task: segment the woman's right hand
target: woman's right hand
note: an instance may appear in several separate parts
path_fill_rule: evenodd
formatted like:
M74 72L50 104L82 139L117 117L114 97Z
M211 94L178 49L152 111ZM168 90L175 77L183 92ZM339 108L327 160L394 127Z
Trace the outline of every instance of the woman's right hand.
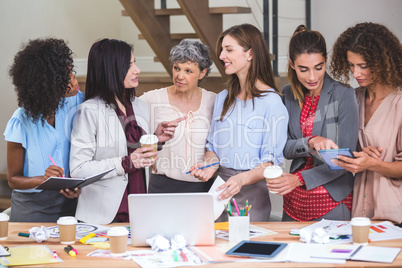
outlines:
M321 150L335 149L339 149L339 147L330 139L328 139L324 137L319 136L315 136L315 137L309 139L308 144L311 149L315 149L316 151Z
M207 182L208 180L212 178L212 177L219 167L219 165L215 165L207 168L202 169L198 169L208 164L209 163L199 162L190 168L190 174L203 182Z
M46 170L44 176L44 181L48 179L50 177L63 177L64 175L64 168L58 166L50 165Z
M130 155L131 161L135 168L140 168L147 167L152 165L156 162L157 158L157 152L152 152L153 148L151 147L142 147L137 149Z

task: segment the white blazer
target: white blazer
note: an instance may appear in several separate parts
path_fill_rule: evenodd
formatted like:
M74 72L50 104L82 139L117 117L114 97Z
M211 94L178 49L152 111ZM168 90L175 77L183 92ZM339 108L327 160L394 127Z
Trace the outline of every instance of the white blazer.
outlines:
M99 97L88 100L81 104L75 116L71 137L70 170L72 177L84 177L92 175L114 167L115 171L110 172L100 180L81 189L81 193L78 199L76 214L77 219L85 222L97 224L109 224L115 218L128 182L128 175L125 173L121 163L122 158L128 155L126 137L122 126L114 109L109 106ZM135 98L132 104L137 123L149 134L150 111L147 103L137 98Z

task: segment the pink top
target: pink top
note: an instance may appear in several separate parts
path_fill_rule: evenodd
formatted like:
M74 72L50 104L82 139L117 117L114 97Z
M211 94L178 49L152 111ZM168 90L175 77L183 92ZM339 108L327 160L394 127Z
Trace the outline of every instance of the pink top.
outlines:
M402 91L394 91L387 96L379 106L368 122L364 127L365 104L366 88L361 87L355 90L359 107L359 146L363 148L370 145L374 147L383 147L382 160L387 162L402 161ZM356 174L354 188L354 192L352 212L353 217L361 216L368 217L374 220L390 220L398 223L402 223L402 179L398 179L387 177L375 172L367 170Z
M161 88L144 93L140 98L149 104L151 111L151 121L150 125L151 133L154 132L159 123L165 121L171 121L183 116L187 115L188 118L184 121L180 122L175 131L174 138L166 142L162 149L158 154L159 158L153 168L152 172L158 174L165 175L170 178L183 181L192 182L201 182L189 174L185 174L195 163L202 162L206 151L205 145L211 122L216 93L202 89L202 95L201 104L198 110L189 112L185 115L179 107L172 106L169 102L167 88Z

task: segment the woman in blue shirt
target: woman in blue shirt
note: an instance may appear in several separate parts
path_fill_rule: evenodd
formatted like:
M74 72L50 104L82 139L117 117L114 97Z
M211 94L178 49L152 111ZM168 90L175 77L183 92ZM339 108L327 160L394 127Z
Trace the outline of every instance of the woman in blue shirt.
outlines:
M11 202L11 221L26 222L55 222L61 216L74 216L78 196L80 192L79 188L72 190L67 189L59 191L42 191L34 188L52 176L69 176L69 168L70 136L72 125L72 120L76 110L84 98L84 94L80 92L78 83L73 72L73 65L72 52L63 40L53 39L36 39L29 42L17 53L9 72L17 94L19 107L8 122L4 135L7 142L7 155L8 183L13 190ZM50 159L51 157L58 166L53 165Z
M204 163L199 163L192 169L191 174L203 181L207 181L212 178L216 171L219 176L227 182L217 189L228 188L219 196L222 200L234 195L239 206L244 206L247 199L253 209L250 215L250 221L269 221L271 206L268 192L263 173L266 166L276 164L281 164L283 160L282 151L286 142L287 136L288 113L276 88L268 48L260 31L255 27L249 24L242 24L230 28L223 32L217 42L217 50L225 68L225 73L229 75L229 79L227 83L228 89L221 92L216 97L211 129L207 141L207 152L204 158ZM198 167L220 161L219 170L217 165L202 169L197 169ZM228 215L224 212L217 221L226 221Z

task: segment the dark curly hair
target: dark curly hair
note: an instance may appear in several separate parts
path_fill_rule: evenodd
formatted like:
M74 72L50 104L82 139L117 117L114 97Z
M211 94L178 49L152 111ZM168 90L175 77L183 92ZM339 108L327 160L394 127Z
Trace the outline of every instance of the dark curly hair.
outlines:
M349 83L349 73L350 69L347 59L347 51L361 55L375 78L374 83L378 83L394 87L398 87L402 85L402 47L400 42L396 36L385 26L374 23L367 22L358 24L349 28L339 36L333 47L333 51L331 63L331 72L334 78Z
M72 52L65 41L58 39L49 38L47 39L36 39L22 45L21 50L15 55L13 63L10 68L9 73L16 90L18 99L18 106L24 108L28 117L32 118L33 122L40 120L43 124L47 118L53 116L57 110L60 104L64 105L64 97L70 86L70 73L73 69L73 63Z

